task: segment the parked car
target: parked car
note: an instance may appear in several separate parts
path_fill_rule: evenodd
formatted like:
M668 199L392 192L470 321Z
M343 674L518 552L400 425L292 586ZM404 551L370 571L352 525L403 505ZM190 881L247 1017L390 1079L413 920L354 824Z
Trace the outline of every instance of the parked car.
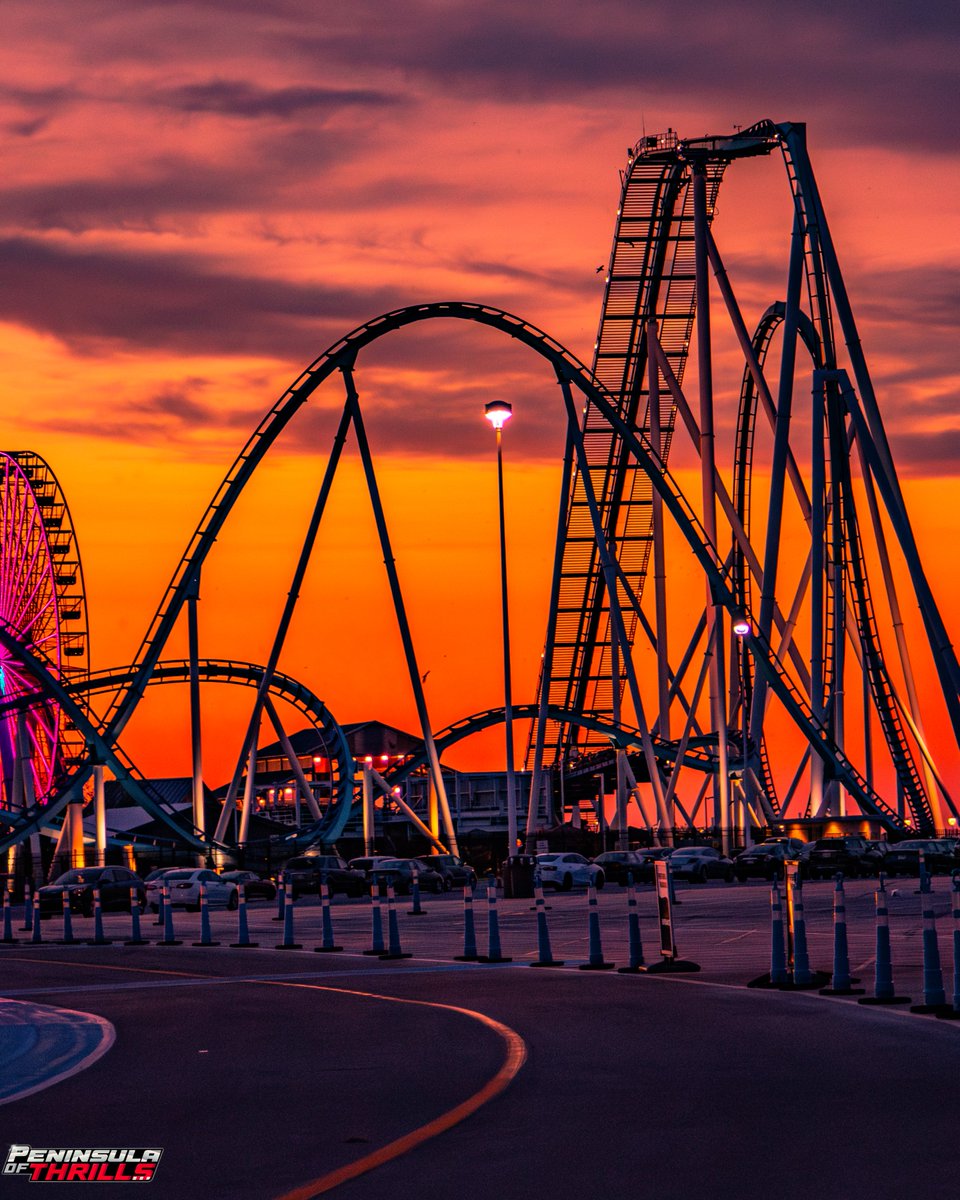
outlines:
M645 868L649 874L652 870L638 851L607 851L593 858L593 863L599 866L603 870L606 880L624 886L628 886L630 876L635 883L640 881Z
M246 870L232 870L221 873L221 878L238 885L243 883L245 899L262 898L270 901L276 897L277 889L273 881L267 878L263 878L254 872Z
M418 860L424 863L427 868L439 872L443 877L446 889L468 885L472 888L477 885L477 875L473 868L454 855L450 854L437 854L422 857Z
M738 881L743 882L750 878L760 878L768 880L780 879L784 878L784 863L793 857L784 841L759 843L741 852L734 860L734 870Z
M655 877L655 861L669 859L674 851L674 847L651 847L636 851L641 861L639 876L637 882L652 883Z
M174 870L182 869L174 866L155 869L142 878L145 884L153 881Z
M348 867L352 870L358 870L364 873L365 878L374 866L379 863L392 860L395 856L387 855L375 855L373 856L359 857L349 860Z
M537 865L543 886L567 891L575 885L587 885L592 881L597 888L603 888L606 876L602 867L590 862L582 854L571 852L556 852L537 855Z
M669 858L670 870L675 879L684 879L705 884L710 878L718 878L730 882L734 879L734 865L731 859L710 846L682 846L675 849Z
M330 895L339 893L354 897L362 896L367 886L362 871L350 868L339 855L315 854L296 857L288 861L284 870L284 877L294 900L305 894L319 894L321 881L326 882Z
M808 873L810 878L828 878L840 872L849 877L875 875L882 865L880 855L871 848L867 839L857 834L819 839L814 842L808 858Z
M159 878L151 881L146 886L147 901L152 912L158 912L162 887L168 888L169 903L174 907L181 907L193 912L200 908L200 884L205 884L209 908L222 907L232 910L238 907L238 890L236 884L225 880L216 872L205 868L171 870Z
M952 839L910 839L889 846L887 852L883 857L881 869L891 875L901 874L919 876L920 851L923 850L925 871L930 874L948 873L960 866L960 862L955 855Z
M377 886L382 890L391 882L397 894L408 894L412 891L414 872L416 872L420 890L440 893L447 889L443 874L427 866L422 860L409 858L394 858L379 861L371 869L369 877L369 889Z
M135 888L139 905L142 910L146 903L146 892L144 882L135 874L125 867L93 867L72 869L59 876L53 883L37 889L37 897L41 919L59 915L62 911L64 888L68 891L71 912L89 916L93 914L93 888L99 887L102 911L130 911L130 888Z
M812 845L801 838L782 836L772 836L764 839L761 845L770 845L779 844L784 846L787 851L786 858L802 860Z

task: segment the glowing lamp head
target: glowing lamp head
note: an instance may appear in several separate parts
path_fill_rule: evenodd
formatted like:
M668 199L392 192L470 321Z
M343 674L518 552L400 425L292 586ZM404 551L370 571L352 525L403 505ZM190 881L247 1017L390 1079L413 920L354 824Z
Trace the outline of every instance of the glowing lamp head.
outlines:
M752 627L749 621L742 617L735 620L732 627L733 633L740 638L744 638L750 635L752 631Z
M495 430L500 431L512 415L512 407L508 402L498 400L489 402L485 404L485 417L491 424Z

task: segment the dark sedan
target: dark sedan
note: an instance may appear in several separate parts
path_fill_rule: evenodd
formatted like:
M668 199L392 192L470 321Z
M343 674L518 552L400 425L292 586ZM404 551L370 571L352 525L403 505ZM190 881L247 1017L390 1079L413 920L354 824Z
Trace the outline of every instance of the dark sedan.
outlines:
M438 872L443 876L445 889L469 885L473 889L477 883L477 875L473 868L454 855L450 854L435 854L418 859L426 869Z
M849 877L876 875L879 869L885 869L877 852L871 848L867 839L854 835L822 838L814 842L808 857L808 873L810 878L829 878L840 872Z
M304 855L289 860L283 872L294 901L304 894L319 894L321 881L325 882L331 895L340 893L355 897L363 895L365 888L365 880L362 872L350 869L338 855Z
M919 876L920 855L923 854L924 868L928 874L949 873L960 866L960 860L955 856L952 840L940 839L911 839L890 846L883 858L882 870L891 876L899 874Z
M68 893L71 912L89 916L93 913L93 893L95 886L100 892L102 911L130 911L130 888L135 889L141 911L146 906L146 894L143 880L125 867L93 867L72 869L60 876L51 884L40 888L37 893L40 916L46 918L60 914L62 910L64 889Z
M417 875L419 886L422 890L440 893L445 890L443 875L429 868L421 860L393 858L380 861L371 868L370 874L371 888L376 884L383 893L388 883L392 883L396 894L409 894L412 890L414 871Z
M254 872L245 870L233 870L221 873L221 878L238 885L243 884L245 899L262 898L270 901L276 897L277 888L272 880L261 877Z
M640 882L643 877L652 878L652 869L649 865L649 861L643 858L641 852L631 851L606 851L591 860L604 871L605 880L627 887L631 876L634 883Z
M784 863L792 857L787 845L781 842L759 844L745 850L734 859L734 870L738 881L743 882L750 878L759 878L767 880L782 879L784 875Z
M734 878L734 865L732 860L708 845L698 847L679 847L669 856L670 871L675 879L684 879L701 883L718 878L730 883Z

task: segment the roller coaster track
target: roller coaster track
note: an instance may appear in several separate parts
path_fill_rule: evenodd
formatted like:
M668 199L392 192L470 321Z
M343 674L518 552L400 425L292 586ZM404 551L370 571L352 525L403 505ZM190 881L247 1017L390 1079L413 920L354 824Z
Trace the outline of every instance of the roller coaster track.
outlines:
M736 512L747 538L751 536L752 517L751 500L754 449L758 408L758 392L753 372L746 366L742 376L735 444L733 471L733 496ZM763 370L773 336L784 320L786 305L778 301L771 305L761 317L751 342L759 364ZM753 581L744 550L735 537L732 541L732 571L734 588L744 611L753 610ZM774 810L778 810L777 791L765 735L756 738L760 766L759 781ZM819 338L811 320L804 314L800 314L798 331L815 366L820 366ZM742 720L746 720L751 708L753 674L749 655L742 658L741 705Z
M547 359L559 376L578 389L595 412L609 422L624 445L624 452L634 456L686 539L718 599L731 613L740 612L739 600L720 566L721 560L688 502L644 431L631 426L621 414L618 403L570 352L547 334L515 316L493 307L461 302L444 302L397 309L359 327L337 342L304 371L264 417L229 470L191 538L129 670L129 682L122 686L96 730L82 713L81 718L96 736L97 745L114 760L113 747L154 671L190 588L242 489L275 440L319 385L337 370L352 370L360 350L385 334L431 318L474 321L509 335ZM893 813L853 767L774 657L766 640L755 638L750 646L759 670L817 753L868 812L877 812L896 819ZM36 659L0 628L0 641L25 662L45 689L64 692Z
M293 706L310 721L320 734L331 761L331 803L321 819L303 828L296 836L284 835L284 842L292 847L335 841L349 818L353 800L355 764L344 734L324 704L305 685L285 674L273 672L269 693ZM194 826L157 795L148 781L118 745L112 750L122 769L121 780L132 784L131 794L151 815L167 824L179 837L197 845L208 844ZM200 677L204 682L259 687L265 673L262 666L244 661L204 659L199 662ZM64 692L71 701L113 691L129 684L130 668L114 668L92 673L87 677L64 684ZM14 826L18 832L50 823L62 806L42 805L18 814L0 812L0 820ZM190 677L189 660L172 660L157 663L150 678L153 684L188 684ZM43 700L44 689L0 704L0 714L28 707Z
M594 375L613 399L623 420L650 436L647 330L653 327L676 380L682 384L696 308L692 172L695 165L706 174L708 221L712 216L726 164L743 153L767 153L777 145L776 130L766 122L729 139L682 142L672 135L642 139L630 156L623 181L594 357ZM551 704L568 710L614 711L613 688L623 692L625 676L614 679L610 623L601 567L583 479L577 471L571 484L550 679L538 682ZM626 580L638 600L642 598L652 540L652 486L616 431L588 401L583 414L582 434L602 524ZM660 393L660 457L668 462L677 410L665 386ZM558 761L571 735L565 727L550 724L544 742L544 762ZM638 618L628 609L623 616L628 642L632 645Z
M548 710L549 719L558 723L585 728L598 735L608 744L635 751L642 750L643 739L640 731L622 723L618 725L602 713L569 711L550 706ZM484 730L505 723L505 708L495 707L460 719L434 735L438 751L442 753L466 738ZM427 765L427 757L424 751L403 758L392 765L383 775L390 783L399 783ZM702 771L716 770L716 756L700 746L688 746L683 758L683 765ZM668 766L674 765L678 758L678 742L653 738L655 755ZM539 711L538 703L513 704L512 711L515 720L535 719Z

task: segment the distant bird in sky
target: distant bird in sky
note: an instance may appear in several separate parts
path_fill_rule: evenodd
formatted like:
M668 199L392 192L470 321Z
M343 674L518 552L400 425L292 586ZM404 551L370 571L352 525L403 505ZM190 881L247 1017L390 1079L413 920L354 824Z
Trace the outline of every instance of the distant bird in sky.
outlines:
M421 677L421 681L422 683L426 681L427 677L431 672L431 669L428 669Z
M604 269L603 265L602 264L596 267L596 273L601 273Z

